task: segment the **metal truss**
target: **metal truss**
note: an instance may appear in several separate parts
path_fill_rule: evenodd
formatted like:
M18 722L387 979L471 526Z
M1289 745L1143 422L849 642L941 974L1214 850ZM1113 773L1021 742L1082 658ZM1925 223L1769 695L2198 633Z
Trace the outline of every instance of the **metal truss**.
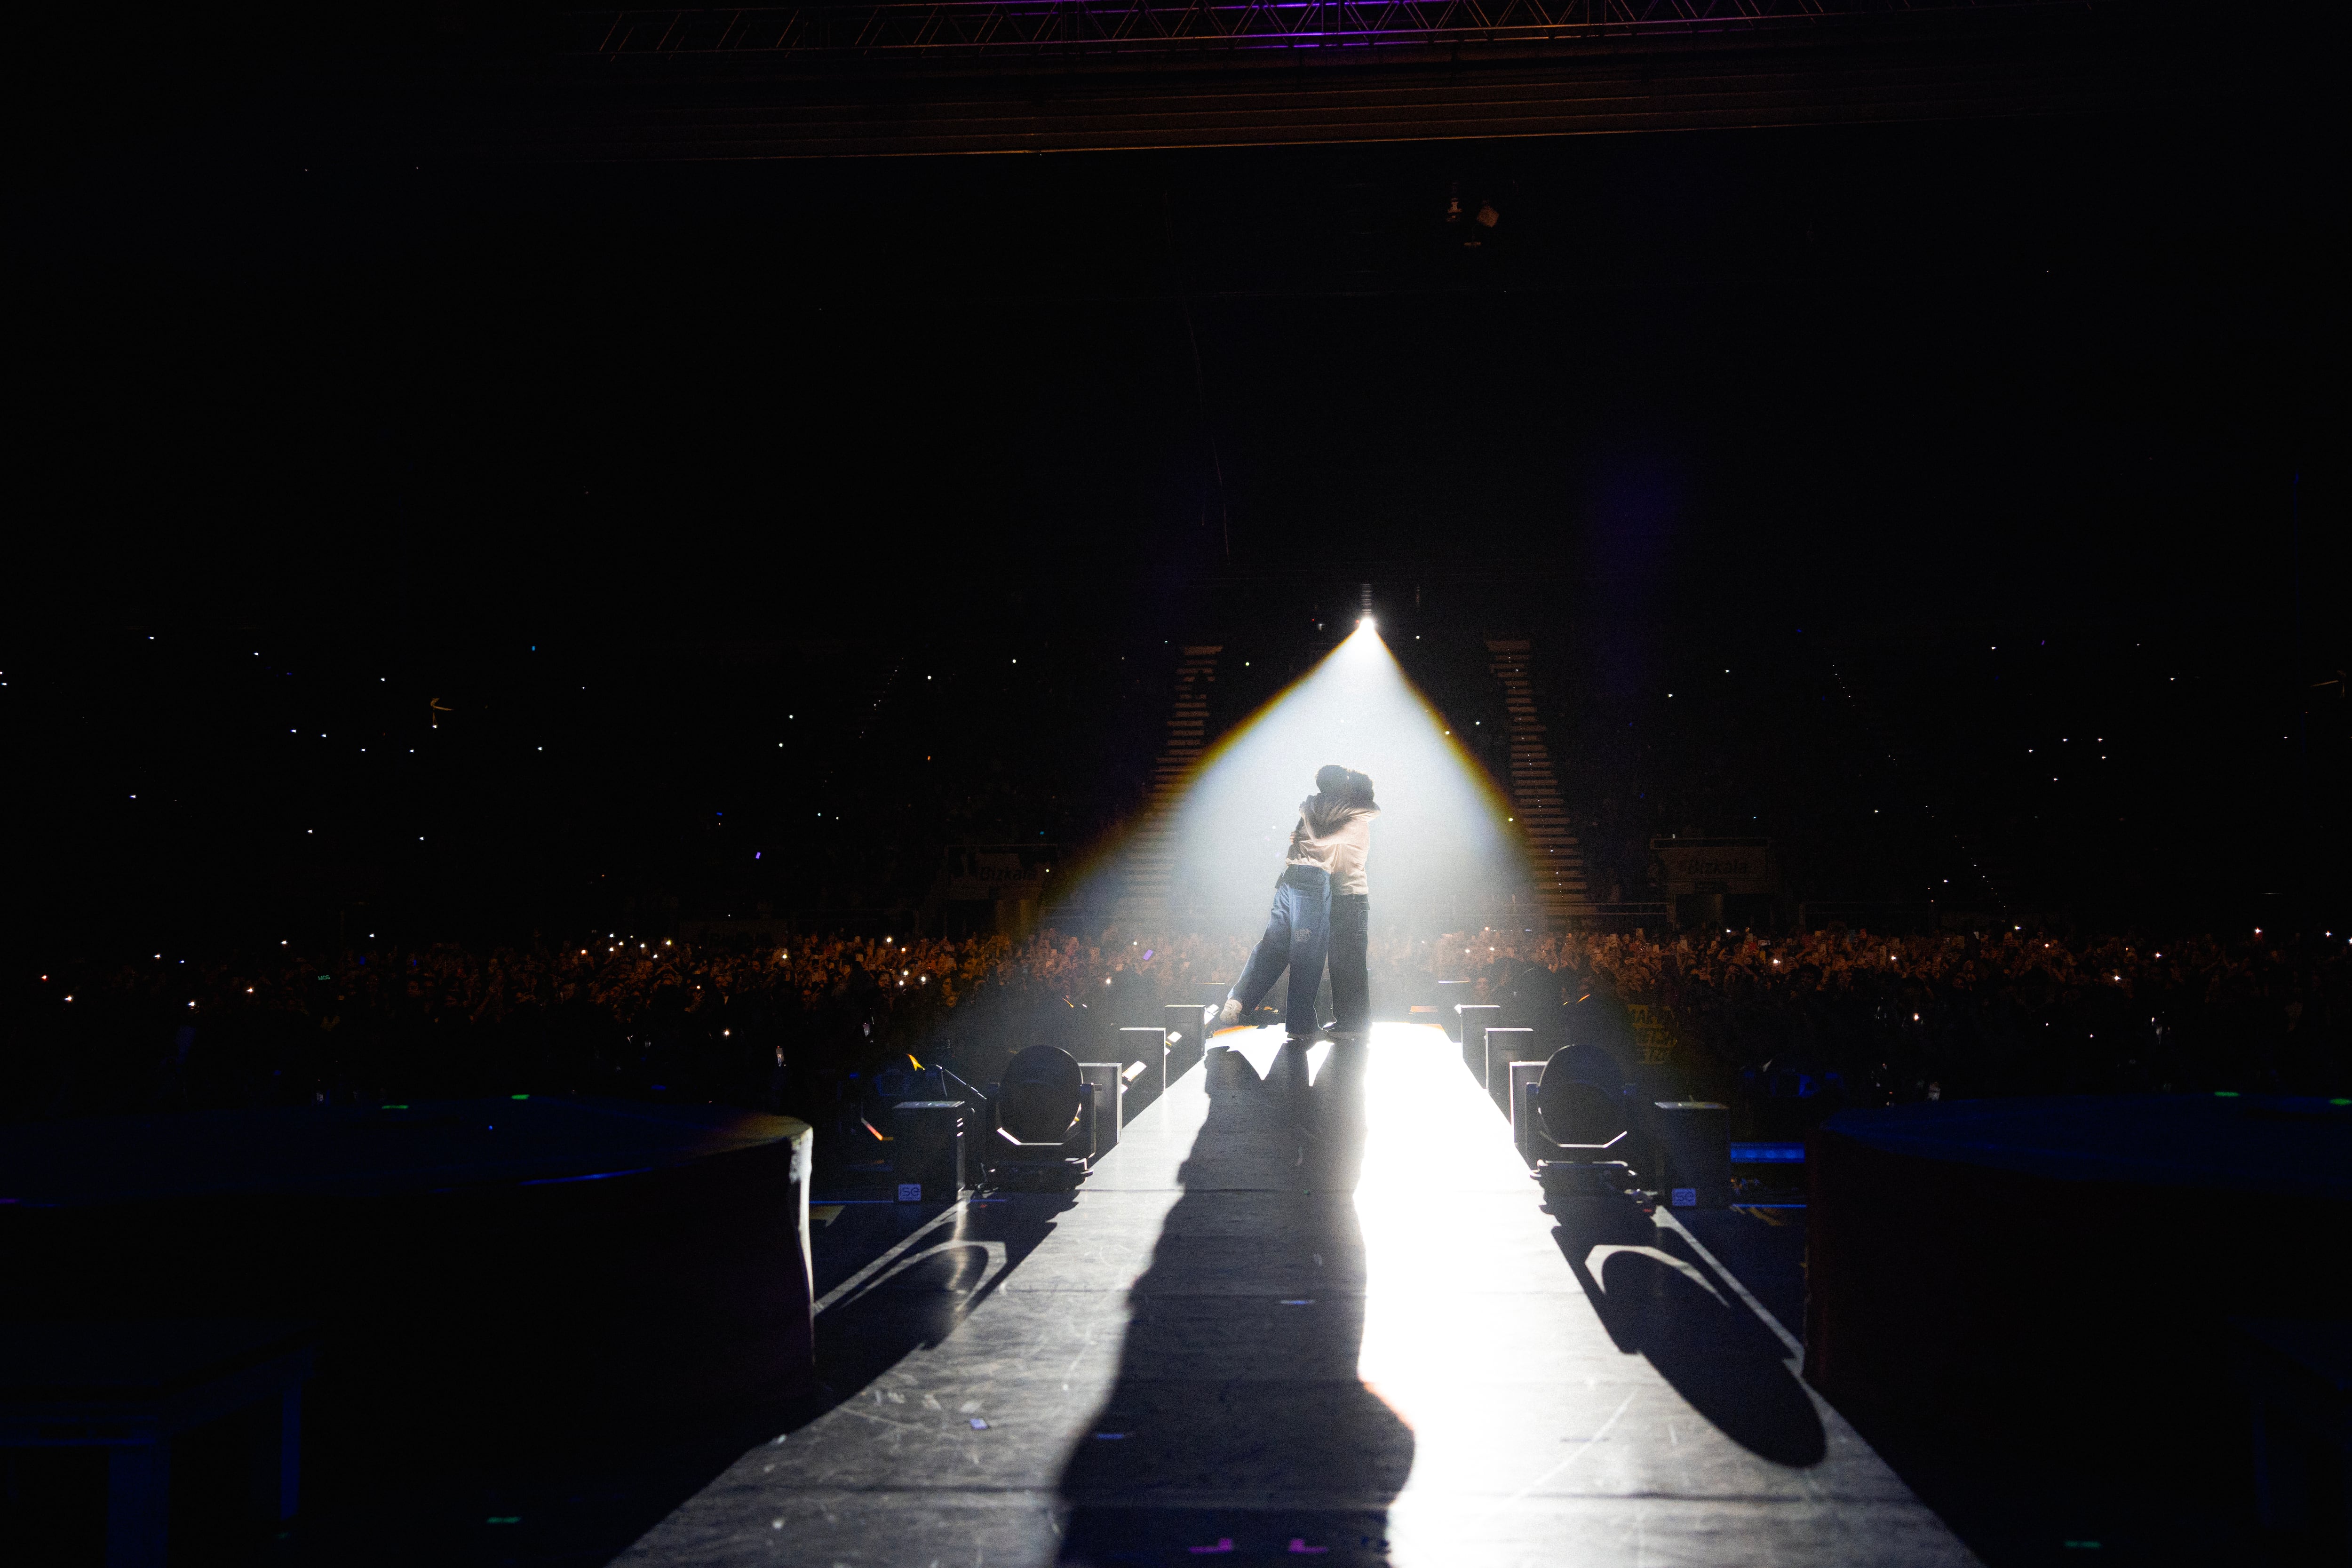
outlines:
M1935 15L2131 9L2132 0L2094 5L2089 0L876 0L859 5L814 0L802 5L582 12L572 15L569 53L605 58L829 56L884 58L1156 55L1417 46L1575 44L1762 32Z

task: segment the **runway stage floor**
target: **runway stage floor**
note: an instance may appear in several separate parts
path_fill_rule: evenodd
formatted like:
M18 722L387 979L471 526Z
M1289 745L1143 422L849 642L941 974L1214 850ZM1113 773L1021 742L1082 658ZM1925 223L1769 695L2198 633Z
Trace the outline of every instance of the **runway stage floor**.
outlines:
M1496 1110L1435 1028L1384 1024L1367 1046L1285 1052L1277 1030L1227 1033L1248 1073L1192 1070L1135 1121L1076 1194L1013 1194L957 1205L822 1297L820 1352L829 1395L804 1422L746 1455L618 1559L635 1568L714 1564L971 1565L1267 1561L1417 1564L1847 1564L1881 1568L1969 1563L1972 1556L1842 1419L1796 1378L1793 1342L1669 1217L1653 1234L1567 1237L1544 1212Z

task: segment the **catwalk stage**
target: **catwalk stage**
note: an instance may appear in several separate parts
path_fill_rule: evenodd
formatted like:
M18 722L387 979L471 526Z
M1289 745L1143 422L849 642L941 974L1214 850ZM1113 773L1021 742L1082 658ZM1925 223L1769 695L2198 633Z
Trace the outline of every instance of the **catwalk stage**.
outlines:
M1437 1029L1383 1024L1368 1045L1286 1051L1277 1031L1235 1031L1138 1119L1076 1194L998 1195L955 1205L820 1297L820 1374L828 1391L804 1420L746 1455L618 1559L633 1568L718 1564L971 1565L1258 1561L1473 1564L1960 1564L1975 1559L1853 1430L1797 1378L1795 1342L1670 1218L1570 1237L1544 1212L1499 1114Z

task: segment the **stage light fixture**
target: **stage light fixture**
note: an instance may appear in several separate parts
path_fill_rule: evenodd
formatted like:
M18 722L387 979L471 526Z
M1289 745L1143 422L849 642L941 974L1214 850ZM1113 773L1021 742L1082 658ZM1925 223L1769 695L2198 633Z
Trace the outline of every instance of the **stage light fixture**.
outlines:
M1615 1077L1614 1060L1595 1047L1570 1046L1553 1054L1540 1076L1519 1089L1526 1103L1515 1109L1514 1122L1526 1128L1527 1152L1536 1157L1535 1176L1557 1215L1567 1213L1560 1205L1570 1200L1603 1200L1612 1205L1630 1202L1645 1215L1654 1210L1655 1196L1643 1189L1645 1174L1631 1163L1633 1141L1626 1093L1593 1080L1596 1077Z
M1021 1143L1058 1144L1066 1137L1080 1117L1081 1076L1076 1059L1055 1047L1038 1046L1019 1053L1008 1067L999 1099L1000 1132L1009 1141Z
M1013 1056L1000 1084L988 1096L994 1130L988 1163L992 1181L1023 1175L1074 1182L1083 1177L1097 1152L1096 1093L1072 1056L1051 1046L1033 1046Z
M1584 1081L1571 1079L1562 1082L1539 1080L1537 1091L1538 1123L1557 1148L1594 1158L1602 1157L1603 1151L1615 1151L1629 1136L1621 1097Z

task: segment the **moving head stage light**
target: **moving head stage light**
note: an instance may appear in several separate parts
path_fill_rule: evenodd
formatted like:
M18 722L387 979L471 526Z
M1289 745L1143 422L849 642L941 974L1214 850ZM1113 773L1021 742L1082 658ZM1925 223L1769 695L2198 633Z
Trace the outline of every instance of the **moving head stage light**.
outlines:
M1002 1082L989 1097L992 1127L985 1162L992 1184L1074 1184L1087 1173L1098 1150L1097 1094L1070 1054L1049 1046L1035 1046L1019 1052L1008 1065Z
M1522 1083L1513 1121L1523 1130L1523 1150L1535 1163L1534 1175L1552 1205L1578 1198L1633 1203L1645 1215L1654 1211L1655 1196L1643 1188L1643 1175L1631 1162L1634 1138L1625 1094L1592 1080L1596 1069L1614 1077L1614 1064L1596 1049L1571 1046L1553 1054L1539 1078Z

